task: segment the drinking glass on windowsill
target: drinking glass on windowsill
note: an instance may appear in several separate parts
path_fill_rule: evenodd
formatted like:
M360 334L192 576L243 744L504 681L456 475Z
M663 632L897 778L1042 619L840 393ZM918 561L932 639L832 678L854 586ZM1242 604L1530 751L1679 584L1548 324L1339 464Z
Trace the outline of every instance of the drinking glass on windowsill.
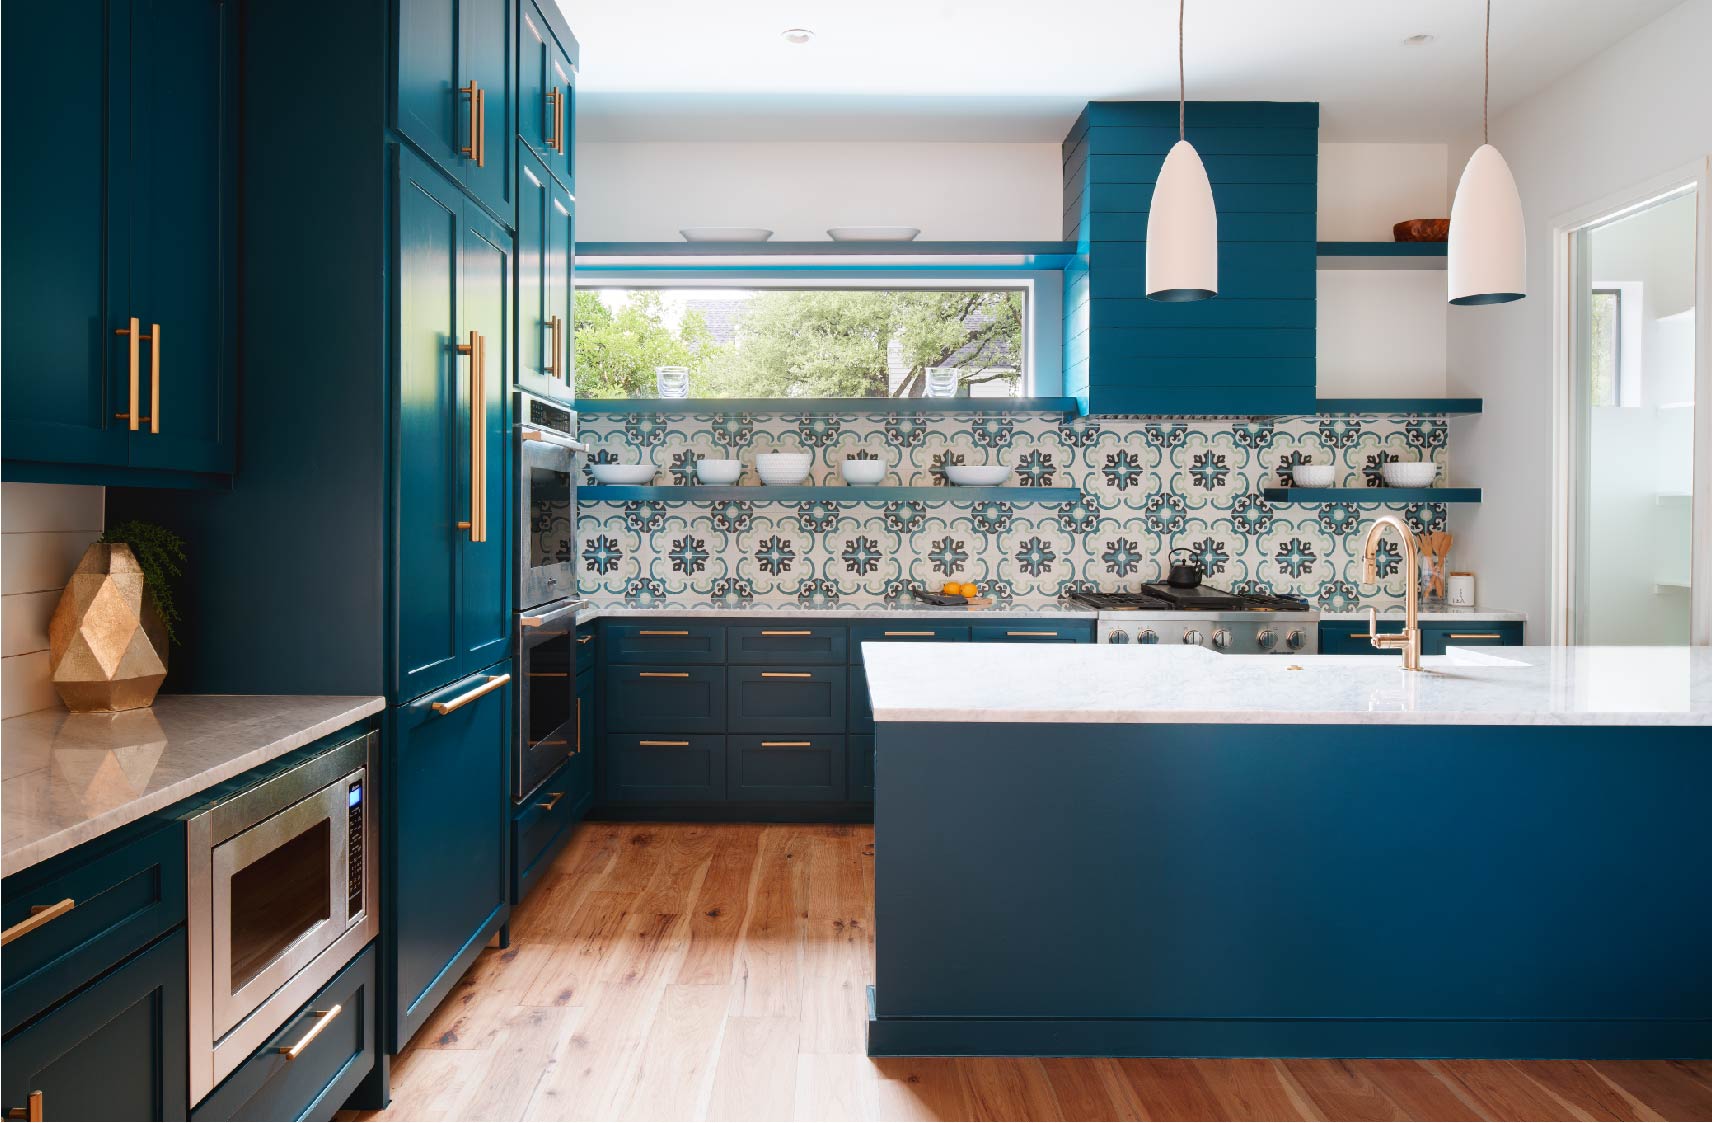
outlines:
M925 371L925 396L935 398L950 398L956 396L959 382L959 372L957 368L949 367L931 367Z
M688 368L681 366L659 366L655 368L657 397L666 398L686 398L688 393Z

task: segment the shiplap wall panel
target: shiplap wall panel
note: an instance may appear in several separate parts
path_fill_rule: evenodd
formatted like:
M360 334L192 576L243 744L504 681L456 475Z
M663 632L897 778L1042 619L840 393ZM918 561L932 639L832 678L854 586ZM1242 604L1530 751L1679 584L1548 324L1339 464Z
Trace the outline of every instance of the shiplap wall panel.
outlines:
M58 704L49 678L47 625L64 585L87 547L103 530L105 492L99 487L18 483L8 483L0 491L0 620L0 714L5 718Z

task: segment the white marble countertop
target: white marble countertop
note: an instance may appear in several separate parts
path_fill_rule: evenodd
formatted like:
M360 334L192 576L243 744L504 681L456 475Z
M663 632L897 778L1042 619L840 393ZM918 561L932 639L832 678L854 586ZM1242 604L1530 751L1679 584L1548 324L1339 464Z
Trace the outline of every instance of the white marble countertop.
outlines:
M1418 612L1419 618L1424 621L1461 620L1526 621L1528 615L1524 612L1498 609L1481 606L1459 607L1446 606ZM1359 610L1337 611L1320 611L1321 621L1366 621L1368 611L1364 608ZM1394 607L1380 610L1379 617L1383 622L1401 622L1404 618L1403 607Z
M0 723L0 811L3 815L3 850L0 854L0 873L5 877L151 814L384 709L384 698L356 696L248 696L160 695L152 707L113 714L71 714L57 707L17 716Z
M1666 647L1645 648L1555 647L1459 648L1423 660L1427 671L1404 672L1398 655L1223 655L1198 646L864 644L869 687L876 721L959 722L1664 726L1712 726L1712 648Z
M1051 618L1095 618L1096 610L1083 606L1068 606L1056 603L1038 604L999 604L978 608L932 606L921 601L903 605L851 605L825 608L779 607L722 608L683 606L665 606L646 608L619 606L592 606L579 610L575 621L580 624L601 618L654 617L725 619L794 618L844 620L932 618L1030 617Z

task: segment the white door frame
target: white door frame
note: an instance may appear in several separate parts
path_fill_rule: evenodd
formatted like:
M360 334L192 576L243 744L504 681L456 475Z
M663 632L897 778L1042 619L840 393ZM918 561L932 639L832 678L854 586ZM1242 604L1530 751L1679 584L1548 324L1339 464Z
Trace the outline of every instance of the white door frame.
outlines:
M1575 465L1575 373L1576 303L1572 300L1574 281L1573 239L1576 232L1689 190L1697 199L1696 261L1694 494L1691 537L1691 644L1712 646L1712 159L1712 154L1557 217L1551 224L1553 261L1552 416L1553 442L1551 643L1575 644L1575 546L1578 518L1573 472Z

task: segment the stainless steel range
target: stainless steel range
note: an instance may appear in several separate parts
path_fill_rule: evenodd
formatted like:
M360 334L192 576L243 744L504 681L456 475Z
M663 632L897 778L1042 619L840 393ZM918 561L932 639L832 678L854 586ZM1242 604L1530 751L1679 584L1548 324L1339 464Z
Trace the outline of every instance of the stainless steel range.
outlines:
M1317 652L1318 612L1307 601L1288 596L1228 592L1204 584L1193 588L1178 588L1161 582L1141 584L1135 591L1071 593L1069 599L1098 610L1098 643L1161 643L1194 645L1234 654L1311 654Z

